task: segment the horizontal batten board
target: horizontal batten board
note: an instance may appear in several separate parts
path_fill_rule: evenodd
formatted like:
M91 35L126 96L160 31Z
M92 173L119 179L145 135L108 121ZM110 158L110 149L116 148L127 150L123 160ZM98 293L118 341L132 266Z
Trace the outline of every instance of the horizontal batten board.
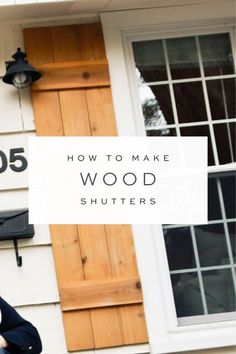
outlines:
M45 303L55 302L59 301L59 297L57 287L54 269L54 265L51 247L49 246L40 246L38 247L23 248L18 251L23 260L23 265L21 268L17 267L14 250L12 249L0 250L0 269L5 270L0 272L0 284L2 284L1 291L1 296L9 300L14 305L21 305Z
M134 277L132 278L119 278L100 280L93 280L78 282L77 286L70 287L70 286L61 288L61 302L63 311L79 309L103 307L128 304L142 303L142 298L141 287L140 282L138 277Z
M35 234L33 238L29 239L23 239L19 241L18 240L18 245L19 249L25 247L33 247L43 245L49 245L51 244L51 240L50 236L49 227L48 225L34 225L35 230ZM14 248L13 242L11 241L4 241L0 242L0 250L3 249L10 249Z
M48 90L63 89L76 88L93 87L108 86L110 83L108 68L108 64L106 60L95 60L91 61L65 62L57 63L53 63L45 64L37 69L42 73L41 79L35 83L32 87L33 91Z

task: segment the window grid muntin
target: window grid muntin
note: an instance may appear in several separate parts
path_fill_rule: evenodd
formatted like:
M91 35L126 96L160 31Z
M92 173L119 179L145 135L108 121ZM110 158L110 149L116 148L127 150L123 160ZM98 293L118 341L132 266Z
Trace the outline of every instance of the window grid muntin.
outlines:
M220 265L212 266L200 267L200 270L203 271L219 270L224 269L230 269L232 268L231 264L227 265ZM170 271L170 274L182 274L196 272L198 271L198 268L196 267L192 268L190 268L174 270Z
M200 45L199 36L196 36L197 51L199 59L200 70L201 74L203 89L204 96L206 107L207 114L207 118L209 122L209 126L211 139L212 147L214 156L215 164L217 165L221 164L219 162L219 156L218 154L216 141L212 120L211 110L209 100L207 88L205 77L203 62L201 50ZM231 49L232 51L232 46Z
M186 227L186 224L175 224L171 225L166 225L165 224L164 229L172 229L177 228ZM212 220L208 221L207 225L211 225L218 224L223 222L223 219L219 219L215 220ZM229 218L225 220L227 223L233 222L236 222L236 218Z
M198 249L194 227L192 224L190 227L191 236L193 245L194 254L196 263L196 267L199 281L201 297L203 306L204 315L208 315L208 311L206 297L204 289L203 279L201 269L200 260L199 256Z
M202 81L202 77L200 76L196 78L177 79L173 79L162 81L156 81L141 83L140 82L139 87L146 86L156 86L160 85L169 84L171 81L174 85L176 83L195 82L200 82ZM231 79L236 77L236 74L228 74L226 75L208 76L203 79L206 81L210 81L222 79Z
M211 270L230 269L232 274L232 278L235 294L236 292L236 271L235 273L236 265L236 257L234 261L234 257L230 239L230 235L228 227L228 222L236 222L236 218L227 218L224 202L223 193L220 180L220 176L217 176L216 179L217 187L219 198L220 207L222 215L222 219L208 221L208 225L212 225L221 224L224 229L224 233L229 259L229 264L222 265L206 266L201 266L200 262L198 249L194 227L194 225L167 225L163 226L163 229L174 229L188 226L190 229L193 246L196 267L174 270L169 270L170 275L175 274L184 274L188 273L197 272L198 276L201 296L203 306L204 314L198 316L204 316L208 315L207 305L206 300L203 281L202 272ZM224 312L220 314L224 315ZM193 317L192 315L188 317Z
M147 126L145 129L146 131L151 130L160 130L170 128L177 128L178 125L180 128L185 127L203 126L207 126L209 125L208 121L200 121L198 122L180 123L176 124L160 125L153 127ZM213 126L218 124L235 123L236 123L236 118L231 118L227 119L221 119L212 121Z
M173 115L176 127L177 136L180 136L180 129L178 125L179 121L178 120L178 116L176 102L174 92L174 88L171 76L171 72L168 54L167 48L166 41L164 38L162 41L163 42L164 56L166 61L166 65L167 75L169 83L170 96L172 105Z
M233 253L231 245L229 230L228 228L226 212L224 202L222 189L221 185L220 180L221 179L217 178L217 185L219 198L221 210L222 214L224 231L226 239L227 249L228 249L229 259L231 267L232 276L233 280L235 295L236 293L236 275L234 271L234 266L235 268Z
M219 75L209 76L205 76L204 69L199 40L199 35L194 35L195 40L200 71L200 76L195 78L181 79L172 79L167 46L166 42L167 38L158 40L162 41L166 67L167 75L168 80L142 83L138 81L138 87L152 86L163 85L165 84L169 86L170 96L175 124L165 125L157 125L154 127L145 127L145 131L168 129L172 128L176 129L176 136L181 136L180 127L201 126L209 126L209 131L213 153L214 165L220 166L214 129L214 124L218 124L221 123L226 125L228 133L228 141L231 153L231 158L233 163L234 159L231 138L228 123L232 122L232 123L236 122L236 118L225 118L221 120L213 120L211 114L211 110L207 90L206 81L213 80L220 80L232 78L236 78L236 74ZM201 82L202 84L204 100L206 108L206 120L204 121L185 123L180 123L179 121L176 102L174 91L174 83L186 83L188 82ZM221 33L228 33L231 40L230 32L218 32ZM139 96L139 100L142 107L142 102ZM232 52L233 52L232 44L231 46ZM189 36L181 36L184 37L191 37ZM236 64L234 61L234 67Z
M220 165L215 137L214 128L215 124L227 124L236 122L236 118L223 118L219 120L212 120L211 111L208 96L206 82L219 79L222 80L236 78L236 74L218 75L205 77L199 42L199 36L194 36L198 44L197 52L199 57L199 62L201 75L200 77L183 79L172 79L171 74L166 43L166 39L159 38L163 43L164 52L166 61L167 74L168 80L156 82L148 82L142 83L138 82L138 87L145 86L154 86L166 84L169 86L172 107L175 124L165 125L157 125L154 127L145 127L145 131L151 130L176 129L177 136L181 136L180 132L180 128L194 126L209 126L212 145L216 167L223 167L227 165ZM184 83L187 82L202 82L204 98L207 111L206 121L193 122L187 123L179 123L175 97L174 93L173 84L178 83ZM227 233L227 249L230 256L230 264L228 265L193 268L174 271L170 271L171 274L194 272L200 273L198 277L199 281L203 304L204 312L207 312L207 305L204 290L204 286L201 273L203 271L221 269L232 269L233 282L235 290L236 280L235 267L227 222L235 222L235 218L226 219L226 213L222 214L222 219L209 221L208 224L223 224L225 232L225 238ZM201 323L203 318L205 322L219 318L219 320L226 319L235 319L235 312L225 312L223 313L208 314L185 317L178 317L178 323L180 324ZM191 235L196 246L196 250L194 250L195 260L198 255L198 252L195 233L193 225L187 225L190 227ZM182 225L167 225L163 228L178 228ZM221 194L221 204L223 203L223 209L224 207L223 194ZM232 34L228 32L230 36L231 43L232 43ZM235 71L236 73L236 63L234 60ZM227 33L225 30L218 33ZM183 34L181 37L190 37ZM232 53L234 49L231 45ZM140 96L139 97L139 101L141 101ZM222 204L220 206L222 211Z

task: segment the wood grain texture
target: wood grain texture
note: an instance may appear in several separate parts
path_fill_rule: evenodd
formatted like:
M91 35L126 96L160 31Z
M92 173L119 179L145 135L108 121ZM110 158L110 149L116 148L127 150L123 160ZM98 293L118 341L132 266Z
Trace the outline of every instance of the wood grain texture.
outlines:
M95 348L111 347L116 346L120 346L124 344L124 339L123 334L121 328L118 310L116 307L110 307L104 308L95 309L91 310L91 317L93 329Z
M34 112L36 131L37 135L44 136L63 136L64 132L62 119L59 99L58 92L54 91L50 92L40 92L36 93L32 92L32 96Z
M32 86L32 91L41 91L63 89L70 89L92 87L98 87L109 86L110 82L108 69L108 65L106 60L95 60L91 61L86 61L78 62L80 61L66 62L54 63L46 64L37 68L41 72L42 76L40 80L35 82Z
M112 272L113 276L117 277L122 276L134 276L138 273L134 246L132 232L130 225L105 225ZM123 336L125 344L143 343L148 341L148 338L145 320L143 305L138 303L137 305L121 306L118 309Z
M104 225L78 225L83 263L84 267L85 280L104 279L111 278L112 274L110 264L110 260L107 246L107 242ZM95 341L95 347L112 346L122 345L122 333L121 328L119 325L119 316L118 309L114 307L110 308L98 309L90 309L93 330ZM104 321L107 322L106 329L104 333L104 327L101 325ZM113 335L115 331L117 335Z
M79 237L76 225L50 225L51 232L53 245L53 251L56 264L58 281L60 288L79 282L84 279L84 275L82 263L81 250L80 246Z
M59 92L61 110L64 129L65 136L90 136L91 134L86 96L86 90L63 90Z
M55 61L56 62L70 61L81 60L81 55L79 35L80 31L77 25L69 25L67 26L60 26L52 27L51 30L52 45Z
M66 339L67 345L69 351L76 351L94 348L95 346L93 331L91 328L91 321L90 312L87 310L83 310L81 311L71 311L63 313L63 319Z
M24 35L25 50L27 54L27 59L32 65L36 66L41 65L47 63L54 62L54 57L52 44L51 33L51 27L43 27L41 28L26 28L23 33Z
M148 337L145 320L145 316L144 312L143 305L137 304L137 305L120 306L120 311L119 313L122 324L124 343L125 344L133 344L144 343L148 342Z
M138 274L135 252L132 233L130 225L105 225L105 229L106 233L111 265L112 272L113 276L117 277L122 276L133 276Z
M143 309L140 303L142 299L131 229L129 225L51 225L51 235L59 290L62 301L64 325L68 351L76 351L84 349L118 346L127 344L147 342L147 337ZM94 80L91 88L83 86L75 88L72 83L67 86L54 86L48 91L33 91L32 95L37 131L37 135L78 136L113 136L117 134L110 86L99 87L98 81ZM73 72L75 67L81 73L90 68L98 67L101 63L106 64L104 44L101 24L89 24L30 29L25 30L25 38L28 55L34 64L47 68L49 77L54 75L53 71L56 67L57 77L60 70L67 68ZM70 82L70 74L66 71L63 81ZM38 48L36 43L41 37L41 43ZM71 310L78 306L81 310Z
M93 88L86 91L90 123L92 136L116 136L117 134L114 111L113 108L111 92L110 88Z
M118 305L142 303L142 296L139 278L137 276L132 278L109 278L102 280L79 281L75 284L67 285L61 288L61 302L63 311L91 308L108 307Z

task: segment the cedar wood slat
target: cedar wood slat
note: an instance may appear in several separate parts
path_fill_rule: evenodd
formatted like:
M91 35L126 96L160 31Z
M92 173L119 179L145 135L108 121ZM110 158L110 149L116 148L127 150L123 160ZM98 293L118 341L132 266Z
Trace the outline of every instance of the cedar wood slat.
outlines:
M100 281L118 277L132 278L138 276L131 230L129 225L51 225L51 233L59 290L63 296L63 286L69 286L84 280ZM110 87L96 87L87 89L59 90L36 92L32 93L36 124L37 135L91 135L95 136L104 135L116 135L116 129ZM147 342L147 335L142 304L116 306L87 310L63 311L63 316L68 349L72 351L95 348ZM42 66L49 63L60 62L99 60L105 59L105 52L102 32L100 24L87 24L52 27L24 29L25 46L29 61L36 66Z
M102 280L94 280L80 281L74 284L64 286L61 290L61 304L63 311L76 310L80 309L104 307L119 305L129 304L142 303L142 295L139 279L137 276L132 278L110 278Z
M42 76L40 80L36 82L32 85L32 91L41 91L63 89L71 89L87 87L87 88L92 87L109 86L110 82L108 68L108 64L106 60L95 60L93 62L89 61L78 62L80 61L67 62L51 63L40 66L37 69L41 72Z

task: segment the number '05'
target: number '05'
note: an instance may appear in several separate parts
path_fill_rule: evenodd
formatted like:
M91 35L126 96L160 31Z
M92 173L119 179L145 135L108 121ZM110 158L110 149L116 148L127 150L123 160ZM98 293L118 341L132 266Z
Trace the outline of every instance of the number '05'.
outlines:
M11 150L10 148L9 161L9 168L15 172L20 172L25 171L28 165L27 159L22 155L24 152L24 148L12 148ZM2 173L6 171L8 167L8 160L7 156L4 152L0 150L0 173Z

